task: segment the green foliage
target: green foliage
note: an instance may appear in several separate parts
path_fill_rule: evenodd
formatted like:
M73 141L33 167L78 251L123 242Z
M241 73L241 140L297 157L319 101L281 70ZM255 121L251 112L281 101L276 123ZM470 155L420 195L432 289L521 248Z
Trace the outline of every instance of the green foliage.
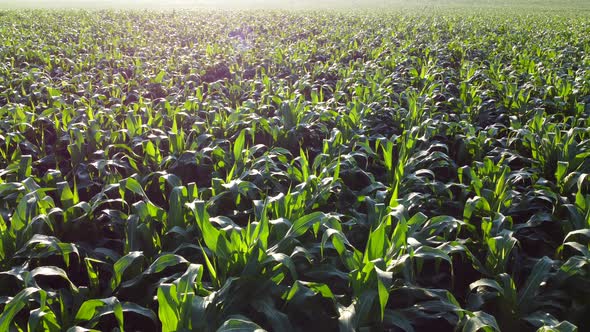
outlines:
M507 13L489 9L475 10L354 12L0 11L0 300L0 331L474 331L590 331L590 157L590 47L587 41L590 21L586 13L534 11Z

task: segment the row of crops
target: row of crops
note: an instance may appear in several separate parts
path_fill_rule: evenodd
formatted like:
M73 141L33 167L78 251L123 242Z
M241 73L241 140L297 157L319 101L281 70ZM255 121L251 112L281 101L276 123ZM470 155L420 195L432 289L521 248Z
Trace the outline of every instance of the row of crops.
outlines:
M575 14L474 12L404 13L218 12L3 11L0 20L0 331L364 331L590 331L590 17Z

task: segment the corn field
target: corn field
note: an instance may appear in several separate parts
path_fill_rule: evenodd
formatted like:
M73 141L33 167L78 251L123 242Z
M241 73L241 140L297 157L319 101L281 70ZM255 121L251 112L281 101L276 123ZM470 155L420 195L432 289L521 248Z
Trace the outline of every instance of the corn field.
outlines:
M0 331L460 331L469 332L510 331L567 332L590 330L590 15L584 11L447 10L303 11L3 10L0 19Z

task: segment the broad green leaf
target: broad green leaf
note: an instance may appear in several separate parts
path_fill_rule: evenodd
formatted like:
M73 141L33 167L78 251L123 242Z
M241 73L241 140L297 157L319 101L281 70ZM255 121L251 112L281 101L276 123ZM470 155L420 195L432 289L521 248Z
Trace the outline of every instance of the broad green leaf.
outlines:
M179 318L180 314L178 306L180 304L177 302L176 285L164 284L159 287L157 292L158 306L158 316L162 325L162 331L166 332L169 331L176 331L179 323Z
M42 267L38 267L31 271L31 276L34 277L40 276L49 277L58 277L66 281L70 288L75 292L77 291L77 287L71 282L67 274L63 269L53 266L44 266Z
M325 219L326 215L321 212L314 212L304 216L298 219L294 222L289 230L285 236L285 238L292 237L298 237L304 234L311 227L317 223Z
M518 305L522 311L526 312L526 308L532 307L535 301L533 299L539 289L544 281L549 277L548 273L553 265L554 264L552 260L545 256L538 261L534 266L523 287L519 290L518 295Z
M478 312L468 313L465 317L465 321L463 325L462 332L499 332L501 331L494 317L486 312L480 311L476 311Z
M22 290L13 298L8 302L0 316L0 330L5 331L9 331L14 318L27 304L31 297L37 293L45 294L45 292L41 289L29 287Z
M261 327L256 324L245 318L233 318L224 322L221 327L216 332L266 332Z
M112 314L114 315L121 331L123 331L123 309L121 304L116 297L109 297L111 298L99 299L93 299L85 301L78 310L75 317L75 322L78 323L88 321L92 321L96 322L98 318L105 315Z
M111 285L110 285L113 290L118 287L122 280L124 274L127 269L133 266L137 265L141 265L144 259L143 252L135 251L128 254L120 258L113 266L113 276L111 280Z
M574 325L568 321L564 321L552 326L545 326L538 329L537 332L577 332L578 328Z
M239 162L243 159L242 156L243 151L245 146L245 130L242 130L236 139L233 146L233 153L235 162Z

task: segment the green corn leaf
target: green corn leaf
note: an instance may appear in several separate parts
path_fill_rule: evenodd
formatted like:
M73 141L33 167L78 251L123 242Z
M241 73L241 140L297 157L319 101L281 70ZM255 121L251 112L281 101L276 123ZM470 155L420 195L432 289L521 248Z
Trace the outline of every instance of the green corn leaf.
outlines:
M388 237L385 231L385 224L381 223L376 229L370 232L365 253L365 257L364 260L368 262L377 259L385 257L385 255L390 246Z
M471 313L467 313L465 321L463 325L462 332L499 332L501 331L495 318L491 315L485 312L481 311Z
M158 321L158 319L152 310L146 308L139 305L135 303L128 302L124 302L121 304L122 310L125 313L130 312L148 319L156 326Z
M243 159L242 154L245 147L245 137L246 131L242 130L236 139L234 143L233 148L234 161L237 163L241 161Z
M193 213L196 219L198 225L203 235L203 239L207 247L217 255L224 257L228 257L228 245L222 233L216 228L212 224L209 219L209 216L205 207L205 202L201 201L194 201L190 203L186 203L186 205Z
M109 297L111 298L99 299L93 299L85 301L78 310L75 317L76 324L83 322L90 321L90 325L94 325L101 316L112 314L114 315L121 331L123 331L123 309L121 304L116 297Z
M566 321L550 326L544 326L538 329L537 332L577 332L578 328L573 324L567 321Z
M19 164L18 174L18 178L21 180L25 180L27 178L31 176L32 164L32 156L30 155L22 155Z
M188 261L181 256L172 254L164 254L154 261L144 272L146 274L153 274L161 272L168 267L175 266L180 264L184 265L188 265Z
M198 286L201 282L201 279L203 275L203 269L202 265L194 264L190 264L187 268L186 272L178 279L174 282L177 286L177 290L178 296L182 296L178 301L182 301L186 300L187 295L194 292L194 288Z
M164 284L159 287L157 292L158 306L158 316L162 325L162 331L166 332L171 331L176 331L179 324L179 316L180 316L177 299L176 286L169 284Z
M144 260L144 256L142 252L136 251L128 254L120 258L113 266L113 276L111 279L110 285L112 290L116 289L122 281L126 271L130 268L132 268L137 271Z
M45 293L43 290L36 288L30 287L22 290L13 298L6 304L4 310L0 316L0 330L5 331L9 331L14 318L27 304L34 294L40 293L43 297Z
M314 212L304 216L296 220L292 225L285 236L285 238L292 237L298 237L302 235L306 232L314 225L318 223L326 218L325 214L321 212Z
M415 331L409 319L408 319L401 314L395 311L386 308L384 315L383 322L390 326L392 325L397 327L406 332L413 332Z
M44 331L55 332L63 331L54 313L50 311L44 311L39 308L31 311L27 325L28 331L33 331L40 330L41 326Z
M533 299L539 289L544 281L549 277L548 273L553 265L553 261L545 256L538 261L534 266L530 274L523 287L519 290L518 295L518 306L523 312L527 312L527 308L531 307L535 302Z
M377 266L375 269L377 280L377 288L380 307L380 316L381 320L384 320L385 309L389 298L389 289L392 285L393 273L380 270Z
M168 213L168 227L171 228L177 226L181 227L185 225L186 222L184 217L184 213L183 209L185 205L188 193L186 187L183 186L179 187L174 187L170 193L169 202L170 207Z
M162 83L163 79L166 74L166 71L162 70L161 70L153 80L154 83Z
M258 325L245 318L233 318L224 322L221 327L216 332L266 332Z

